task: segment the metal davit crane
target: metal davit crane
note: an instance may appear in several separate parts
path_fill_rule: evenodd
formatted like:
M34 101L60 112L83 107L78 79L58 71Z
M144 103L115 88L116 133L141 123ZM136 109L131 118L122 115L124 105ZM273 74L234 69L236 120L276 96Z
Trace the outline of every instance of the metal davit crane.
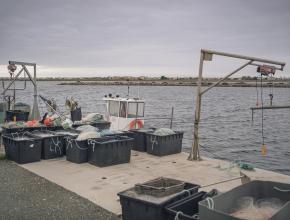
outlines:
M37 88L36 69L36 65L35 63L31 63L15 61L9 61L8 69L9 71L10 76L10 80L7 86L4 85L4 81L2 84L3 84L3 91L1 94L4 98L7 91L13 91L13 96L11 101L15 102L15 91L18 90L22 90L26 89L26 80L25 80L23 88L15 88L15 82L20 80L20 77L23 73L25 79L25 73L33 85L34 86L33 99L34 97L32 110L29 118L32 119L39 120L40 116L38 105L37 96ZM17 68L17 66L21 66L21 68L17 74L14 74ZM26 67L32 67L33 69L33 74L30 73L28 68Z
M201 99L204 94L214 87L218 85L225 80L241 70L248 66L255 66L266 71L267 69L270 71L281 70L282 72L286 63L267 59L260 58L241 55L229 53L215 51L203 49L202 48L200 54L199 73L197 87L196 103L195 112L194 126L193 135L194 140L192 144L192 148L188 160L201 160L199 149L199 126L201 111ZM203 90L201 89L202 81L203 67L204 61L211 61L214 55L233 58L244 60L247 62L241 66L225 76L210 86Z

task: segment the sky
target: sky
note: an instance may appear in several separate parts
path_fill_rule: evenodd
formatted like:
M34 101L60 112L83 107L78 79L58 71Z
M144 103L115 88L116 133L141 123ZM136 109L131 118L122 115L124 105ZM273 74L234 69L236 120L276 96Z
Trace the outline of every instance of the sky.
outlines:
M8 76L6 67L9 60L32 62L37 63L38 77L82 77L131 75L136 76L158 76L162 75L178 77L185 76L197 77L200 52L201 48L272 59L288 63L290 62L290 0L284 0L162 0L28 0L0 0L0 77ZM203 74L208 77L217 77L222 76L245 62L227 58L214 57L213 62L207 62ZM255 75L257 70L253 67L249 67L239 74ZM288 76L289 68L286 63L285 71L279 76Z

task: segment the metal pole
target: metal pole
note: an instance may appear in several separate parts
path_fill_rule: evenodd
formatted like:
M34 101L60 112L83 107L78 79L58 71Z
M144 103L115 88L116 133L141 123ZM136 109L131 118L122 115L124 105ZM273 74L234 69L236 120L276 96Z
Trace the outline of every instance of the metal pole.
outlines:
M196 105L195 114L194 129L193 133L194 141L193 143L191 152L188 159L191 160L200 160L199 147L199 140L198 133L200 117L201 105L201 92L202 74L203 68L204 54L202 50L200 56L199 72L199 76L197 84L197 88Z
M30 117L32 119L38 120L40 119L40 115L38 106L37 95L37 89L36 74L36 65L33 66L34 70L34 76L33 80L34 88L34 99L32 111Z
M246 63L232 72L221 79L207 88L203 91L201 92L201 96L202 95L214 87L221 83L221 82L225 80L236 73L241 70L253 62L251 61L250 61Z
M209 50L203 49L201 50L203 53L212 54L223 56L235 58L247 60L257 61L258 62L272 64L276 65L280 65L282 67L276 69L282 70L286 64L285 62L276 61L267 59L260 58L247 56L235 54L222 52Z
M170 128L171 129L172 129L173 121L174 107L172 107L171 115Z

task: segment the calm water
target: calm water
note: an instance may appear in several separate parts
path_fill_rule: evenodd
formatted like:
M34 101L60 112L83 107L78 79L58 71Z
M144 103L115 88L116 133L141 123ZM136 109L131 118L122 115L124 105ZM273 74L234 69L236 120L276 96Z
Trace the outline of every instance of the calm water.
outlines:
M229 159L230 160L241 160L253 163L257 167L263 168L276 171L290 175L290 128L289 117L290 109L268 110L264 110L264 129L265 143L267 147L267 156L261 156L260 151L262 141L261 132L261 111L255 111L254 121L252 126L250 107L255 106L256 100L256 92L255 88L215 88L203 96L200 130L200 142L202 146L202 155L212 157ZM196 88L194 87L150 87L145 86L140 88L140 96L146 100L145 115L148 118L152 118L169 117L171 113L171 108L174 107L174 119L173 128L177 130L184 130L185 136L183 147L185 151L190 151L192 135ZM126 96L127 92L127 86L58 86L56 82L39 82L39 93L47 97L54 97L58 104L61 110L64 110L63 106L66 97L73 97L78 100L84 113L91 112L104 112L104 107L99 100L106 94L111 93ZM274 88L274 104L290 104L290 88ZM164 127L169 127L170 120L158 120L148 119L146 123L151 126ZM32 102L32 89L31 88L18 95L18 101ZM264 88L264 103L269 105L269 90ZM137 96L138 92L138 87L130 87L130 94ZM45 106L42 102L41 106Z

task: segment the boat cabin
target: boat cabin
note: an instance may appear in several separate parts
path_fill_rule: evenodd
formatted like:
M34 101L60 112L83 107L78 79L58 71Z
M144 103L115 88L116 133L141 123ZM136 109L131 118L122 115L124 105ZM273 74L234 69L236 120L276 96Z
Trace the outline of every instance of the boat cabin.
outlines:
M113 130L122 130L126 131L131 129L142 128L144 125L144 118L145 100L142 100L138 98L131 98L111 97L113 96L106 97L106 95L103 99L106 103L106 113L108 117L108 119L111 123L111 125L110 129Z

